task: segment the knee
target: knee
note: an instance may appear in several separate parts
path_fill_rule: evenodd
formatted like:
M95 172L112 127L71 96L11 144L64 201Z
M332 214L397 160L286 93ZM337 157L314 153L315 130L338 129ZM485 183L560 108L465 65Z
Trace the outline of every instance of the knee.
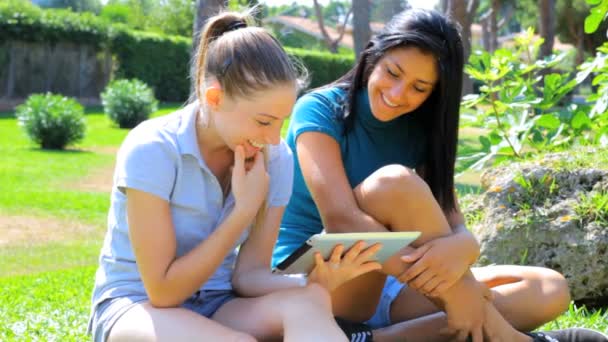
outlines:
M569 288L567 281L561 273L547 268L539 268L534 281L537 282L541 292L541 297L543 301L544 313L544 320L549 321L554 319L568 309L571 300Z
M382 196L385 200L394 201L401 201L409 199L419 200L427 195L433 196L426 182L412 169L399 165L394 164L385 166L379 169L370 176L373 180L374 190L377 196Z
M325 288L320 285L314 283L306 286L306 287L298 289L296 293L291 296L288 302L298 308L309 307L313 306L313 307L325 309L328 311L331 311L331 298L329 292Z

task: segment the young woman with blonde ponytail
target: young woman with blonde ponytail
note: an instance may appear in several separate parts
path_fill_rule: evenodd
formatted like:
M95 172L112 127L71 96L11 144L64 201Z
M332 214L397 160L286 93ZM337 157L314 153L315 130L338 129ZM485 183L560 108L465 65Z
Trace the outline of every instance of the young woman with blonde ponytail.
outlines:
M249 26L249 16L236 13L222 13L210 19L201 36L193 77L196 82L196 91L190 104L174 113L144 122L130 132L118 152L108 220L108 228L96 276L89 329L96 341L245 341L283 338L288 341L339 341L347 339L333 318L329 292L358 275L381 268L378 263L367 261L379 248L357 245L341 257L342 248L337 247L332 256L332 268L318 257L317 266L306 280L271 274L270 261L284 208L291 194L293 174L292 152L280 138L281 126L292 110L300 82L297 70L277 41L265 29Z

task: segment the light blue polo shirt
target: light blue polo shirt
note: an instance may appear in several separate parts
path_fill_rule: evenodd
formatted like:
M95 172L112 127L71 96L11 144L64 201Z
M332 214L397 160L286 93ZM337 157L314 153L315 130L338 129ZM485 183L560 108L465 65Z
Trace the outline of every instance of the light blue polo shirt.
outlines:
M108 228L100 256L93 294L93 309L106 298L129 297L136 301L147 300L147 295L138 268L130 241L127 218L125 188L131 188L150 193L169 202L177 243L177 257L186 254L209 236L231 212L234 206L234 198L231 192L224 203L221 187L201 156L198 148L195 128L197 105L192 104L169 115L145 121L130 132L118 151L111 195L111 205L108 216ZM285 142L281 141L280 145L270 146L268 171L270 180L267 202L270 207L286 206L291 194L293 175L293 159L291 151ZM247 238L248 229L246 229L222 264L205 284L201 284L200 290L230 290L232 273L236 257L236 247Z

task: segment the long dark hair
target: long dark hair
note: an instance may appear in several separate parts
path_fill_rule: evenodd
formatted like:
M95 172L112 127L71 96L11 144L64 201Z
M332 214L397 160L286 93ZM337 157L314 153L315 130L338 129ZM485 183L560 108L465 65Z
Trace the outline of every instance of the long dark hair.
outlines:
M455 210L455 202L453 193L454 181L454 171L457 148L460 102L462 91L463 65L463 47L458 25L435 10L411 9L395 15L379 34L372 38L360 55L355 66L346 74L331 84L348 90L347 101L344 116L346 132L352 127L356 109L356 95L359 90L366 87L370 74L381 58L390 50L400 47L415 47L434 56L437 62L439 79L428 99L413 112L408 114L417 116L425 128L427 143L427 153L423 161L424 179L430 187L434 196L444 211L449 212Z

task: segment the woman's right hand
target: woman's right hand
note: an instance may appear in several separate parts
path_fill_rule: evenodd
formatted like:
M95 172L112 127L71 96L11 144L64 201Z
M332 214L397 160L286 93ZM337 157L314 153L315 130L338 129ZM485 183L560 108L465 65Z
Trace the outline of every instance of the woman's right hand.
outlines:
M269 184L269 176L265 169L264 160L264 155L258 151L254 158L253 165L248 171L245 166L245 155L244 148L239 145L234 149L234 163L231 182L232 190L235 200L235 211L245 214L252 219L258 211L264 200L267 195Z
M343 284L363 274L373 271L380 270L382 267L379 262L371 260L374 255L382 248L382 245L377 243L365 249L365 242L359 241L342 256L344 249L344 245L338 245L334 248L328 262L324 260L319 252L315 253L315 267L308 276L308 282L314 282L321 285L331 292Z

